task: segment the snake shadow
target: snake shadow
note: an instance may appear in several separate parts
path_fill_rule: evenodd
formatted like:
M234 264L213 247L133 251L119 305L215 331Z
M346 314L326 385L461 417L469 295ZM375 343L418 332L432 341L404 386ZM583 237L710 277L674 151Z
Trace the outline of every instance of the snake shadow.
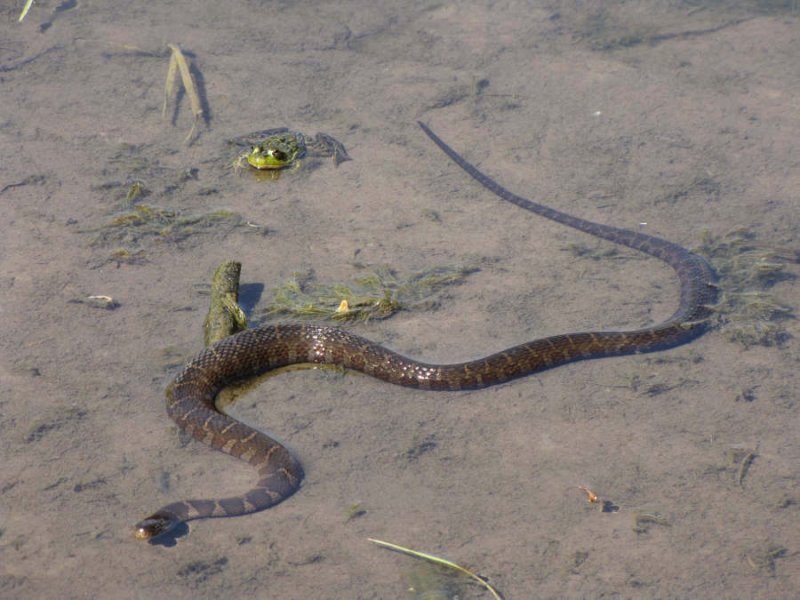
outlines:
M172 529L152 539L148 540L148 544L155 546L172 547L176 546L179 538L185 537L189 531L188 523L184 522L177 525Z

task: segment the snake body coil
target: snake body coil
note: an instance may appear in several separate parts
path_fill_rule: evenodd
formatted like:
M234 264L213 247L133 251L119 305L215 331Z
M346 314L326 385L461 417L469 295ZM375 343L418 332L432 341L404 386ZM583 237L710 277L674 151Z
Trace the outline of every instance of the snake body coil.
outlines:
M462 158L421 122L422 129L450 158L476 180L499 197L529 211L587 233L643 252L670 264L680 279L680 302L677 311L665 321L651 327L621 332L580 332L537 339L473 361L446 365L428 364L409 359L371 341L338 328L299 324L274 325L244 331L210 346L193 358L172 382L167 393L167 412L182 430L214 448L248 462L256 468L260 477L255 487L243 495L213 500L187 500L168 504L136 525L135 537L149 540L188 520L207 517L237 516L263 510L287 498L298 489L304 473L301 466L280 443L218 411L214 402L219 391L230 384L284 366L303 363L334 364L365 373L389 383L428 390L456 390L487 387L577 360L659 350L684 343L700 335L705 329L717 296L714 272L703 258L667 240L632 231L589 222L512 194Z

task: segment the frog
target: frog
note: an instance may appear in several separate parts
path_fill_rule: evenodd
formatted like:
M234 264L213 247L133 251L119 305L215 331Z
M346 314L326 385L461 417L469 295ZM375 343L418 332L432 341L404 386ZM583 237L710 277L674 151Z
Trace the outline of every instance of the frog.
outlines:
M335 166L351 159L342 143L326 133L318 133L311 137L285 127L281 127L253 132L230 140L230 144L249 148L234 160L233 166L236 171L249 167L258 171L277 172L281 170L298 168L304 158L331 157Z

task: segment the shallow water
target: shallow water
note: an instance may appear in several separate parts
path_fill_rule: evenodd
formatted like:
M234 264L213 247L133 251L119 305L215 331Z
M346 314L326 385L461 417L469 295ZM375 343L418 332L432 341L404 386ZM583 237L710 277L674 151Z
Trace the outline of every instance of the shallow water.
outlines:
M624 249L603 259L575 255L570 245L585 244L601 253L613 248L491 198L444 158L414 123L423 119L451 145L511 190L583 217L697 246L705 229L718 234L746 226L767 244L796 246L798 223L798 17L789 10L766 12L755 3L724 11L667 3L392 3L180 3L83 2L62 11L39 1L20 25L16 6L4 9L0 53L0 308L3 320L0 349L0 595L4 598L401 598L410 559L375 547L366 537L383 539L449 558L487 576L506 598L791 597L799 586L800 493L796 342L744 350L716 330L688 345L661 353L578 363L478 392L433 394L401 389L361 376L301 370L270 379L237 403L232 412L283 439L302 460L307 476L299 493L273 509L247 517L194 522L171 548L135 541L133 523L170 500L236 493L255 479L250 468L194 442L183 444L164 412L163 389L180 364L201 347L206 285L217 263L241 259L249 303L261 302L274 283L311 268L322 281L349 280L386 263L404 272L480 259L482 267L435 309L353 326L361 334L428 361L464 361L539 336L586 329L639 327L666 318L676 306L676 280L668 267ZM264 182L231 172L225 138L279 125L336 136L354 159L335 169L324 161ZM257 227L222 225L107 238L95 230L125 211L132 180L141 180L149 194L137 201L193 216L225 208ZM188 98L180 98L174 123L161 119L167 42L181 45L198 71L208 116L192 146L182 143L192 124ZM741 483L731 457L739 447L757 450ZM601 512L577 486L587 486L620 510ZM799 296L789 278L771 289L786 304ZM112 311L84 301L91 295L109 295L120 305ZM461 597L488 597L469 586Z

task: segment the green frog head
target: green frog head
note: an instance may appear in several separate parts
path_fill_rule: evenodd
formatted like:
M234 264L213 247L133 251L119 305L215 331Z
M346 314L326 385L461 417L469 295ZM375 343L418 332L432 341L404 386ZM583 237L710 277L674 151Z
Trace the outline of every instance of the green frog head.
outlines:
M250 166L260 170L273 170L286 168L292 165L296 159L301 158L305 154L306 148L304 136L297 132L286 132L271 136L252 146L248 152L239 159L245 159Z

